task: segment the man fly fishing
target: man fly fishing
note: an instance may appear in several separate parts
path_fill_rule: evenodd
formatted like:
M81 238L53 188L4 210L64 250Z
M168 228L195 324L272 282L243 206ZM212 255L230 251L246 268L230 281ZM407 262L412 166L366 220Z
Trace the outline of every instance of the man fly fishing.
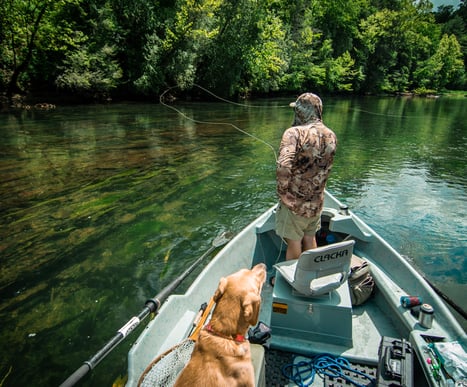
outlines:
M294 108L295 115L293 125L285 131L280 144L276 175L277 179L277 190L280 200L276 216L276 233L287 242L286 260L297 259L303 251L318 247L315 235L321 226L321 214L323 206L325 186L330 173L337 145L336 134L322 123L322 101L318 96L312 93L304 93L294 102L289 105Z

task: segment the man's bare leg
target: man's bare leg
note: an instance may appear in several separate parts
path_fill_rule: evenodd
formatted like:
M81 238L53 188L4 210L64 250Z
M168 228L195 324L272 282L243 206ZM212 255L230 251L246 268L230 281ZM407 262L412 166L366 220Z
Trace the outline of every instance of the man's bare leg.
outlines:
M285 239L287 243L286 260L297 259L298 259L302 251L302 241L300 240L292 240L285 238Z
M294 241L290 239L284 238L287 243L287 250L285 254L285 258L288 262L289 259L297 259L300 255L302 252L302 241Z
M317 248L317 244L316 237L311 235L304 235L303 240L302 238L303 246L303 251L304 251L312 249Z
M303 239L298 241L287 239L289 238L284 238L287 244L286 256L286 260L298 259L302 252L303 251L318 247L315 236L309 236L305 235ZM270 284L274 286L275 280L274 276L270 280ZM301 249L303 245L303 250Z
M292 240L285 238L287 243L286 260L298 259L302 252L308 250L312 249L317 247L317 244L315 236L305 235L301 241Z

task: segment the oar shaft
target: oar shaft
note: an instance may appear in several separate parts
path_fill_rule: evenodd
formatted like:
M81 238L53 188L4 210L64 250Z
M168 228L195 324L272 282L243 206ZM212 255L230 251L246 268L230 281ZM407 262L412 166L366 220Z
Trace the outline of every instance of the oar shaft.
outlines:
M164 288L154 297L146 301L146 307L153 308L155 310L151 310L154 314L160 307L162 303L180 284L199 264L203 259L211 253L217 246L212 246L188 268L178 277L172 282Z
M132 317L123 327L119 329L116 335L100 350L62 383L59 387L69 387L73 386L91 370L102 360L128 335L151 313L156 313L162 304L168 297L180 284L198 265L202 260L212 252L215 248L220 246L222 244L213 245L176 279L164 288L154 297L147 300L144 309L140 312L138 316ZM221 243L227 242L227 239Z
M457 304L448 296L430 281L425 277L424 278L426 281L435 292L449 305L458 313L465 319L467 320L467 312Z

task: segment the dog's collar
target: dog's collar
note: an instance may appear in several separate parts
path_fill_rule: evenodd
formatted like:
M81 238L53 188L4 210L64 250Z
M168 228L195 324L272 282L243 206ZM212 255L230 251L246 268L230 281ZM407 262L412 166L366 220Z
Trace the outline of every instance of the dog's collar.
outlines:
M217 336L237 342L241 343L246 341L246 339L244 335L238 334L234 336L230 336L217 332L213 330L211 325L210 323L206 325L204 329L208 332L216 336Z

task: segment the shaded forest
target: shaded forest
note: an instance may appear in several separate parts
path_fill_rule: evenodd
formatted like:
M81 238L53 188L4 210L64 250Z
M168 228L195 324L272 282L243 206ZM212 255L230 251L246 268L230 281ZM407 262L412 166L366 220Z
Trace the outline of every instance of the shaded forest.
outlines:
M176 85L189 92L196 83L224 97L245 97L283 92L294 93L310 90L321 93L413 93L426 94L466 88L467 26L467 2L460 0L458 7L444 6L435 10L429 0L296 0L292 2L283 0L1 0L0 7L0 90L4 100L29 93L69 95L85 100L106 100L112 98L147 98L160 95L168 87Z

